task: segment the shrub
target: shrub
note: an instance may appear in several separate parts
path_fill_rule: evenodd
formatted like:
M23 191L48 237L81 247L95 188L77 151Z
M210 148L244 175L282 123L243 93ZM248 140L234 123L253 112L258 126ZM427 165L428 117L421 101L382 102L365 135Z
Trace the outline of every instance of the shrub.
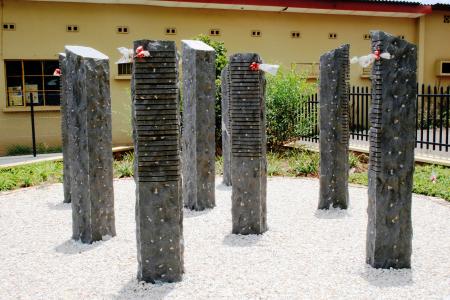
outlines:
M114 161L114 176L120 178L128 177L132 177L134 172L134 153L126 153L122 158L122 160L118 160Z
M298 138L301 135L307 134L312 125L313 115L308 115L306 110L300 109L305 106L308 100L316 91L316 84L307 82L306 76L300 74L293 70L286 71L280 68L276 76L267 75L266 107L267 113L267 138L269 147L276 148L291 140Z

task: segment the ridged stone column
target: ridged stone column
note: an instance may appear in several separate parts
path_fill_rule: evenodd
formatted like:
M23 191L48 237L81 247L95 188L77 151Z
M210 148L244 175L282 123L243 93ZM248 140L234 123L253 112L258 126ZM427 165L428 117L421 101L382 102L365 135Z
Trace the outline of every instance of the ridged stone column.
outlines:
M116 236L114 211L113 171L111 116L111 110L109 60L107 56L92 48L77 46L65 46L66 59L63 80L69 94L66 99L70 102L68 114L71 114L69 125L70 129L68 133L70 161L70 174L71 180L70 185L72 205L73 227L73 239L80 240L84 243L90 243L100 240L105 236Z
M139 280L154 283L158 281L173 282L181 280L183 271L183 237L182 230L183 210L181 190L180 157L180 116L178 74L178 62L175 42L168 41L139 40L134 42L134 50L141 46L150 53L150 57L136 58L133 64L132 83L132 111L133 133L135 156L135 168L134 176L136 184L136 220L138 271L137 276Z
M232 196L232 232L236 234L262 234L267 230L266 207L267 165L266 158L266 132L265 101L265 79L262 71L252 71L249 67L253 62L262 63L260 58L256 53L232 54L229 65L230 89L231 143L232 147L231 162Z
M223 183L227 186L231 186L231 137L230 116L230 112L229 108L230 102L230 96L229 92L230 88L229 67L228 65L221 71L221 93L222 133L222 145L223 167Z
M183 98L183 162L182 166L183 182L183 198L184 206L190 209L201 211L215 206L215 50L203 42L194 40L182 40Z
M70 203L71 201L70 182L71 184L70 169L70 160L72 155L69 151L73 148L69 144L69 132L71 129L70 125L71 111L69 107L71 100L69 97L72 93L67 89L69 88L66 83L65 76L67 76L66 71L66 57L65 53L59 53L59 65L61 72L60 82L61 98L60 108L61 116L61 127L62 143L63 165L63 177L64 203Z
M320 197L318 209L328 209L332 207L344 209L348 208L348 178L349 166L348 159L349 137L349 107L348 103L349 57L349 46L348 43L321 56L320 61L320 88L319 92L320 110Z
M370 113L370 144L368 193L369 197L366 254L367 263L376 268L411 268L412 236L411 206L414 164L415 128L417 86L416 85L416 67L417 51L416 46L401 39L380 31L373 31L372 36L372 51L378 50L382 53L387 52L391 54L392 58L388 60L382 58L374 63L372 70L372 101Z

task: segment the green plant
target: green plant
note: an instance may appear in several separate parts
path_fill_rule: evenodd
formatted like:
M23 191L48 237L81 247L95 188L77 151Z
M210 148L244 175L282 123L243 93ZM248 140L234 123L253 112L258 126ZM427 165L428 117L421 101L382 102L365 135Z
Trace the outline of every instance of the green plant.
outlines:
M301 135L307 134L312 125L313 118L313 114L308 114L307 109L302 109L306 104L308 100L316 91L316 84L308 83L306 76L298 73L293 69L286 71L280 68L276 76L267 75L266 107L267 113L267 138L269 147L276 148L281 146L288 141L298 138Z
M118 160L114 161L114 176L120 178L128 177L132 177L134 172L134 153L128 153L123 156L121 160Z
M194 39L199 40L212 47L215 51L216 57L215 55L216 77L215 84L216 88L215 103L215 131L216 149L221 150L222 123L221 118L221 73L223 69L228 63L227 50L224 43L225 42L212 40L209 36L201 34ZM221 151L217 151L215 152L221 153Z
M216 156L215 167L215 174L218 175L223 175L223 166L224 162L223 161L223 157L221 156Z
M349 167L352 168L358 168L360 166L360 162L359 157L352 152L350 152L349 155Z
M319 172L319 167L320 157L318 153L314 152L302 151L291 160L290 165L295 175L312 175L316 176Z
M268 176L282 176L287 175L287 171L283 164L284 163L283 159L281 155L275 152L268 152L267 155L268 166L267 167L267 172Z

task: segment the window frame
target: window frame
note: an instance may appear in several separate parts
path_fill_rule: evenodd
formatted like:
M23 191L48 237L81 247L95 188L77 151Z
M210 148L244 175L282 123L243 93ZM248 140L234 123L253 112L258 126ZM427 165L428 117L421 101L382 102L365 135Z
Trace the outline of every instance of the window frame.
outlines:
M46 89L46 79L48 78L57 77L52 74L45 74L45 69L44 64L49 61L55 63L59 65L59 61L56 59L3 59L4 69L5 82L6 104L6 109L25 109L31 106L26 96L28 92L27 87L26 81L26 77L35 77L40 78L41 89L33 90L29 92L38 92L38 100L41 95L42 97L42 103L33 103L35 107L47 108L51 108L60 107L61 101L61 94L60 81L56 89ZM8 78L20 78L20 83L22 98L22 105L12 105L10 97L9 87L13 87L8 85ZM25 74L25 62L40 62L40 75L29 75ZM10 62L19 62L21 67L20 75L8 75L7 68L7 64ZM55 105L51 105L47 104L47 95L50 95L54 93L59 93L59 103ZM29 101L33 101L32 99Z

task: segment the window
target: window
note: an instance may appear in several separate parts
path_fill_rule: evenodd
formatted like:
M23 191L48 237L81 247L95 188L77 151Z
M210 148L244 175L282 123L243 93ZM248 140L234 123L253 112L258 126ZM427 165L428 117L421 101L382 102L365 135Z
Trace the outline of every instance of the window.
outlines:
M116 28L116 32L119 34L128 34L129 32L129 28L126 26L117 26Z
M13 23L3 23L3 30L5 30L12 31L16 29L16 25Z
M60 106L60 77L52 75L56 68L60 68L58 60L5 60L7 103L7 107L28 106L32 100L34 105L39 106Z
M261 37L262 35L261 31L259 30L252 30L251 32L251 36L254 37Z
M132 73L132 63L119 63L118 66L118 75L131 75Z
M210 35L213 36L219 36L220 34L220 30L218 29L210 29Z
M176 35L177 31L176 32L176 28L172 27L170 28L166 28L165 30L165 34L168 35Z
M291 33L291 37L294 38L300 38L301 34L300 36L300 32L296 31L292 31Z
M77 25L67 25L66 27L66 31L69 32L78 32L79 30L79 26Z

